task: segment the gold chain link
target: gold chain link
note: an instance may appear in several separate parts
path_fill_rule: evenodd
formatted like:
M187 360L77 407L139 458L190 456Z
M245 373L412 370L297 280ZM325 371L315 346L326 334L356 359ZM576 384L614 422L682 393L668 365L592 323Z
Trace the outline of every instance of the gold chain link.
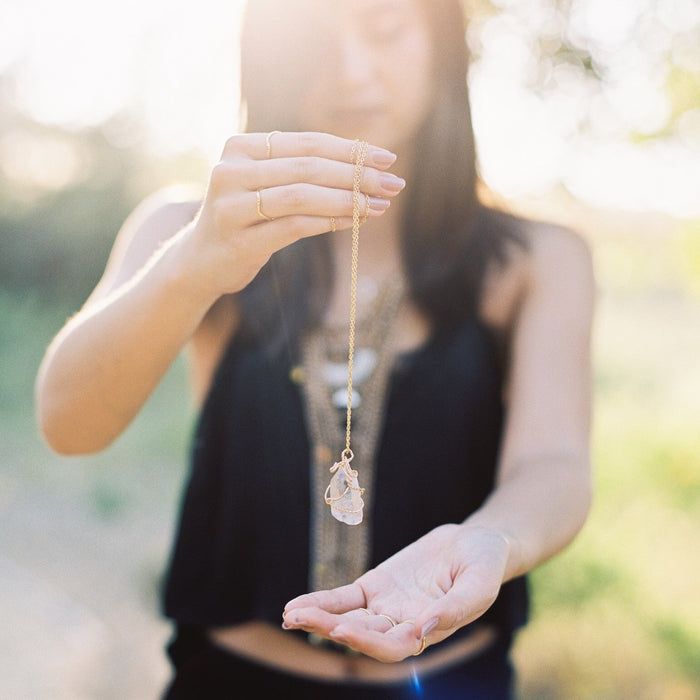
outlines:
M359 231L361 224L360 201L361 193L360 189L364 164L368 146L367 142L355 140L351 153L351 161L354 161L352 242L351 261L350 310L348 351L348 384L346 430L346 443L343 455L349 459L353 458L350 446L351 436L352 406L352 382L354 359L356 304L358 273L359 249ZM364 195L366 199L364 209L369 210L369 201L368 196Z

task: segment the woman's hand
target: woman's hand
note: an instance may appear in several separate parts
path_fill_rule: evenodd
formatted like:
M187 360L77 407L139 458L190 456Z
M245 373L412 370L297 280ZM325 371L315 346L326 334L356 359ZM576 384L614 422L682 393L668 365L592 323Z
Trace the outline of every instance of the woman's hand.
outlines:
M190 272L209 285L213 297L240 290L248 284L273 253L301 238L351 226L353 210L353 141L321 133L273 133L243 134L231 137L225 146L221 160L213 169L206 196L198 216L188 231L183 232L184 257ZM403 179L385 171L396 161L396 156L385 149L370 145L367 150L360 188L362 216L379 216L387 210L391 198L400 192L406 184Z
M82 454L103 449L130 424L185 344L193 338L210 308L224 294L244 288L274 252L298 239L349 226L352 221L354 168L352 154L353 142L323 133L275 133L237 135L228 140L221 161L214 167L204 200L193 221L194 202L184 207L165 204L144 206L131 215L120 231L104 275L82 310L70 320L48 349L37 378L37 413L42 432L53 449L65 454ZM404 181L386 171L397 157L383 149L368 145L360 186L362 215L379 216L389 207L389 198L404 188ZM210 356L213 336L205 340Z
M423 651L423 637L428 646L439 642L482 615L494 602L506 575L507 564L512 551L509 540L499 532L466 524L441 526L428 533L349 585L330 590L302 595L288 603L283 614L283 628L302 629L336 641L384 662L398 661Z

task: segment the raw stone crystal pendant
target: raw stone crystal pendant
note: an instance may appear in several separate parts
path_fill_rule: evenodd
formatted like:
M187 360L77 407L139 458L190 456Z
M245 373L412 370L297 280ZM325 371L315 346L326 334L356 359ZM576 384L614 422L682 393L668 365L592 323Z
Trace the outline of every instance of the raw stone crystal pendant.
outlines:
M333 517L342 522L351 525L362 523L364 502L362 496L364 489L360 488L357 477L357 471L352 469L349 463L352 458L352 451L348 457L344 451L340 462L336 462L330 469L333 475L325 494L325 502L330 506Z

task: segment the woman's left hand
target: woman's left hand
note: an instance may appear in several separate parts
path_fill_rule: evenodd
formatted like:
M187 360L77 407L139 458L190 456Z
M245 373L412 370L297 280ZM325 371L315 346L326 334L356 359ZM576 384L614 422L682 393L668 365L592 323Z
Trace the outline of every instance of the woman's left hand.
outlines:
M481 615L493 604L504 580L511 548L504 534L481 526L448 524L438 527L359 578L354 583L331 590L314 592L297 597L286 605L283 615L285 629L301 629L341 643L383 662L396 662L421 652L425 647L438 643Z

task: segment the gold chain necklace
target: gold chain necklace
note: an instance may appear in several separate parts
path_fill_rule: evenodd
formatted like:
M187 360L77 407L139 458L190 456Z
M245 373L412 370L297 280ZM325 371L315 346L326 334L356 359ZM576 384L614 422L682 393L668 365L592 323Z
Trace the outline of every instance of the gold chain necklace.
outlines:
M322 325L305 334L301 347L301 365L292 372L303 395L306 423L309 437L311 510L310 515L310 590L331 589L356 579L367 570L370 555L371 521L367 516L372 507L379 449L389 397L395 354L395 322L405 295L406 285L402 274L396 274L383 283L370 307L361 313L358 280L358 306L353 379L352 449L355 457L353 462L361 465L364 507L362 524L349 528L333 516L324 499L328 483L328 471L334 456L344 449L346 422L347 338L341 339L337 326ZM361 368L357 361L368 348L374 355L373 366L369 372L357 373ZM342 362L343 374L336 383L329 383L328 365ZM341 384L342 407L333 399Z
M338 462L329 469L333 475L324 496L324 500L331 508L332 515L342 522L353 525L362 523L364 503L362 496L365 490L359 487L358 472L349 465L354 456L351 448L352 402L352 381L354 357L356 307L359 249L359 229L366 219L369 206L369 197L365 195L365 216L361 221L360 206L360 189L363 169L368 147L367 142L356 140L353 145L351 153L351 160L354 164L353 189L353 210L351 264L350 307L348 350L348 383L346 421L346 434L345 447Z

